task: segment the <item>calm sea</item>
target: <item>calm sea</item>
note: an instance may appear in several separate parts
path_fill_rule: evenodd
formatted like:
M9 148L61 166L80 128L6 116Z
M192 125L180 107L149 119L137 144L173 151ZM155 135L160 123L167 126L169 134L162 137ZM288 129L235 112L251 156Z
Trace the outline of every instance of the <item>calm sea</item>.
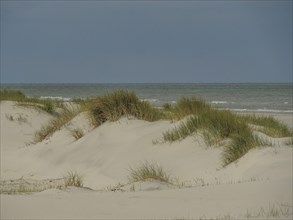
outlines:
M275 112L293 113L292 100L292 83L272 84L258 84L254 83L234 84L213 84L207 83L209 84L1 84L1 89L8 89L19 90L30 96L34 96L44 98L52 98L65 100L69 100L75 98L82 98L105 94L120 89L134 91L140 99L149 101L156 106L160 106L164 103L174 103L181 97L187 97L196 96L204 99L213 105L220 108L228 108L233 110L244 111Z

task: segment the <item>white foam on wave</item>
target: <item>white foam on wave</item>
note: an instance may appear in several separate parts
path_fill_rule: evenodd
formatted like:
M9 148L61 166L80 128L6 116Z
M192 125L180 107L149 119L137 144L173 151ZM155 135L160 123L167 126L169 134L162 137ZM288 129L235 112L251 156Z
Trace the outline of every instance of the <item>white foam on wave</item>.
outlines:
M293 111L291 110L284 110L268 109L227 109L230 110L240 112L253 112L268 113L293 113Z
M225 101L211 101L212 104L227 104L229 102Z
M255 111L260 112L265 112L280 113L293 113L293 111L291 110L282 110L268 109L258 109Z
M53 96L41 96L40 99L46 99L53 100L66 101L70 101L73 99L69 98L56 96L57 97Z
M154 102L158 102L160 100L156 99L141 99L141 101Z

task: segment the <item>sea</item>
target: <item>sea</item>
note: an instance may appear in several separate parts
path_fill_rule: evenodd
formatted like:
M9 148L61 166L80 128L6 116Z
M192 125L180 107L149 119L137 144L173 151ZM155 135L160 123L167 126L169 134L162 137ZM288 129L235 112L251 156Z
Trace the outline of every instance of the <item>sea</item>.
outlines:
M235 111L252 112L260 112L293 113L293 90L292 83L204 83L186 83L182 84L178 83L133 83L129 84L125 83L121 84L68 84L1 84L1 90L20 90L28 96L37 97L44 99L54 99L66 101L70 101L77 98L87 98L106 94L118 90L134 91L141 100L145 100L158 107L162 106L165 103L176 103L182 97L195 97L202 98L215 107L223 109L229 109Z

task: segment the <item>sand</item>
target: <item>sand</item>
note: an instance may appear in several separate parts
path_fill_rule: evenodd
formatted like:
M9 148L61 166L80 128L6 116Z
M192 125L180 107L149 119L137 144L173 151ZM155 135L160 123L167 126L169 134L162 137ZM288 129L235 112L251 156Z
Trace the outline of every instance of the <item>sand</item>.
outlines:
M1 194L1 219L50 219L55 218L88 219L177 219L242 218L248 216L263 218L272 217L269 213L275 211L275 217L292 219L292 174L293 148L284 144L288 138L274 139L274 145L252 150L236 162L223 168L221 161L222 153L222 147L207 147L200 137L190 137L180 142L154 144L154 140L160 140L162 133L178 124L167 121L148 122L126 117L116 122L107 122L96 128L91 127L84 112L77 116L65 127L58 131L50 138L40 143L32 144L34 133L44 125L53 117L48 114L32 108L19 106L12 102L5 102L1 101L1 190L19 190L20 186L25 191L41 191L31 193ZM151 180L133 183L129 183L128 177L130 167L134 168L145 161L160 165L169 173L173 183L169 184L163 182ZM62 187L64 183L63 178L69 171L76 172L83 176L83 188L70 187L66 188ZM273 116L292 127L292 114L277 114ZM81 139L77 140L72 136L70 131L74 128L81 128L85 134Z

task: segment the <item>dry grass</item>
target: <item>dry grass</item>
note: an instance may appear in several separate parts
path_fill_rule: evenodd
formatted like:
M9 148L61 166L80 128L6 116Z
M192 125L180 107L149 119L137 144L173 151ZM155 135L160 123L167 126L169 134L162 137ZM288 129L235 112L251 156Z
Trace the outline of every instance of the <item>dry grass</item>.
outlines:
M255 135L254 136L252 132L250 129L246 128L239 133L237 135L236 133L232 135L231 140L232 140L229 144L225 146L223 151L222 156L223 165L225 166L237 160L243 156L250 150L253 148L260 146L266 146L271 144L269 143L268 143L261 139Z
M182 97L184 98L179 99L177 103L173 106L170 106L169 109L172 113L173 118L171 119L175 119L179 120L187 116L192 115L197 115L201 113L203 111L211 108L209 104L207 104L204 100L194 97L188 98Z
M0 101L4 101L5 100L10 101L14 101L18 102L19 105L26 106L31 106L42 110L47 112L51 114L54 114L56 108L61 106L61 102L55 101L53 100L41 99L34 97L28 97L23 93L19 91L9 90L1 90L0 93Z
M37 143L42 141L46 139L52 135L52 134L58 130L59 130L69 122L78 114L80 113L80 109L78 108L66 108L64 109L63 109L62 113L57 116L50 121L47 125L42 127L40 131L36 132L35 135L34 143Z
M211 134L205 137L217 137L222 139L226 138L231 137L232 134L236 133L240 133L243 129L247 129L247 125L236 116L236 115L229 111L223 110L224 111L213 109L205 108L202 112L187 119L186 122L181 123L179 126L169 131L164 133L163 136L164 140L170 142L178 140L181 140L199 130L203 130L207 134Z
M67 172L67 173L64 178L64 183L65 187L72 186L79 187L83 187L83 177L76 172L71 171Z
M270 118L256 118L254 117L246 118L237 115L227 110L220 110L214 109L200 101L194 101L194 99L184 99L180 106L184 106L184 110L180 111L178 105L176 112L181 112L181 116L192 112L192 116L178 126L168 131L163 134L163 140L167 142L179 141L197 132L202 133L207 144L212 145L220 142L225 139L230 139L229 144L224 145L224 150L222 156L223 165L225 166L235 161L247 153L249 150L258 146L271 145L265 142L253 134L253 131L248 124L252 119L262 125L265 125L268 130L270 125L274 131L279 131L280 136L292 134L285 127L274 119Z
M123 116L133 116L139 119L149 121L153 121L161 119L161 114L159 110L152 107L148 102L140 101L137 96L133 92L129 92L120 90L106 95L97 97L90 102L87 106L89 110L89 116L91 121L94 126L98 126L102 124L107 121L115 121L119 119Z
M139 119L150 121L154 121L162 119L178 120L190 116L185 122L163 134L163 141L170 142L181 140L197 132L202 133L206 142L210 145L214 145L221 142L226 139L232 140L224 147L223 156L223 164L226 165L240 158L251 149L259 146L268 144L253 135L253 131L249 124L259 125L258 130L272 137L292 137L293 133L288 127L280 123L272 117L240 116L226 110L218 110L213 108L202 99L194 98L181 98L175 105L165 104L162 109L158 109L151 106L148 102L140 101L134 92L120 90L103 96L99 96L92 99L80 100L78 105L82 107L77 110L73 108L63 108L62 112L53 119L35 135L35 142L39 142L47 138L72 120L76 115L82 111L88 112L90 120L94 126L98 126L107 121L115 121L124 116L133 116ZM15 100L21 103L32 104L38 106L43 106L48 112L52 112L56 103L46 100L40 100L26 97L23 93L16 91L1 91L1 100ZM70 132L77 140L85 134L79 129L74 129Z
M268 135L268 136L275 137L288 137L293 136L293 133L291 129L289 129L289 127L281 123L277 120L271 116L262 116L250 115L246 115L244 116L240 116L242 119L248 123L255 125L261 126L259 129L259 131Z
M146 162L141 163L137 168L134 168L130 167L129 170L130 173L128 178L130 183L131 182L145 181L149 179L158 180L164 182L170 183L170 176L166 173L162 167L156 163L150 163L146 161Z
M76 140L77 140L83 137L84 135L84 133L82 129L80 128L76 128L72 130L70 130L71 134L75 139Z

